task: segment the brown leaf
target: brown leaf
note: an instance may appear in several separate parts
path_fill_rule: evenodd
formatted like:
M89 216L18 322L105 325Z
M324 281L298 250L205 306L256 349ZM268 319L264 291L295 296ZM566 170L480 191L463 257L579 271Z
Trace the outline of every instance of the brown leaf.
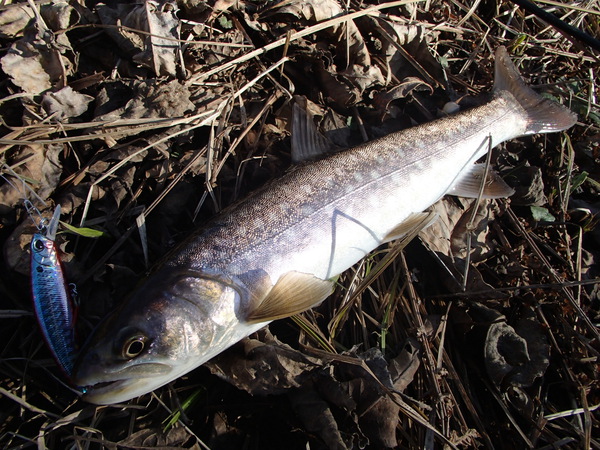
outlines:
M200 445L196 441L195 437L186 431L184 427L177 426L169 429L166 433L160 429L146 428L138 431L117 443L120 448L151 448L158 447L162 450L172 450L184 448L191 449L201 449Z
M512 170L509 177L511 185L515 187L515 193L511 198L511 202L516 205L520 205L529 206L529 205L540 206L546 205L548 201L544 191L544 184L542 178L542 172L540 168L531 166L520 166Z
M10 77L12 82L26 92L32 94L38 94L53 87L59 89L63 88L66 81L66 77L72 73L74 66L63 54L69 52L72 56L72 51L66 34L55 35L43 25L39 27L36 21L31 21L25 29L23 38L11 44L6 54L1 60L2 69Z
M514 327L503 321L492 323L488 331L484 348L485 362L488 374L496 386L504 390L510 386L523 387L528 387L539 377L544 374L549 364L549 353L550 349L547 343L544 331L531 309L526 308Z
M284 393L290 388L301 386L304 381L309 378L311 370L317 367L317 361L283 344L270 334L267 328L259 331L264 342L250 338L245 339L235 346L229 351L221 354L205 364L211 372L239 388L245 390L253 395L272 395Z
M403 392L413 380L416 373L420 365L421 351L421 347L417 340L413 338L408 338L402 348L402 350L399 355L390 361L389 366L389 370L393 383L395 389L400 392Z
M427 41L435 39L435 33L431 33L422 26L394 21L377 21L382 37L382 49L391 71L397 79L402 80L411 77L419 78L432 87L443 86L444 74L442 66L432 54Z
M75 91L68 86L56 92L47 92L42 99L42 106L47 113L52 116L52 120L62 122L66 119L77 117L86 112L88 105L95 98Z
M382 118L387 111L389 104L393 101L407 96L414 90L423 88L427 89L433 94L433 90L431 86L420 79L416 77L407 77L399 84L387 90L374 94L374 102Z
M427 228L418 234L431 250L441 253L447 256L462 258L466 257L467 241L467 226L470 222L476 202L472 199L460 198L445 198L433 205L432 211L438 214L438 219ZM471 254L479 259L483 258L493 249L486 239L489 231L487 225L489 221L495 218L495 210L491 208L489 200L483 200L472 224Z
M330 63L324 64L322 59L332 57L328 52L318 57L319 64L317 74L329 97L344 108L354 105L362 99L362 95L365 90L377 84L384 84L385 81L378 66L372 63L372 59L360 30L353 20L346 20L323 31L329 35L336 46L339 53L336 57L337 64ZM291 14L310 23L315 23L341 15L345 12L338 1L332 0L304 1L297 0L290 2L284 2L270 10L268 14Z
M177 16L177 4L170 0L146 0L141 4L118 4L115 8L102 4L98 6L98 14L103 23L109 25L122 25L130 29L108 29L107 33L113 38L119 47L128 53L134 61L151 69L157 75L177 76L177 64L180 48L179 41L179 20ZM139 30L147 33L138 33L130 30Z
M13 38L21 34L27 25L34 16L33 12L29 6L23 3L15 3L0 12L0 37L4 39Z
M302 421L307 431L315 434L322 439L328 449L341 450L346 450L349 448L344 441L341 434L337 423L327 402L310 386L304 386L303 388L292 390L288 393L294 411Z
M97 107L99 115L94 120L108 121L122 119L149 118L171 118L184 116L186 112L194 110L195 106L190 100L190 93L188 87L176 80L165 83L147 80L149 81L136 81L126 88L122 85L116 86L114 90L106 90L102 100L102 105ZM123 104L122 94L129 90L131 94L125 104L115 109L111 109L111 106L116 106L119 102Z
M76 9L71 6L67 1L55 0L40 6L40 13L46 25L53 31L65 30L79 22L80 16Z
M58 58L57 52L51 51L40 52L37 46L43 46L43 43L37 40L35 44L24 40L20 40L11 45L7 53L1 60L2 69L10 78L13 83L27 93L38 94L51 88L55 82L59 79L62 72L60 69L60 63L55 60Z
M45 145L38 144L21 147L12 154L8 164L20 163L14 170L15 173L34 182L32 188L42 200L46 200L54 191L59 183L62 170L62 164L60 160L60 154L63 150L62 144L53 144ZM31 197L22 186L21 181L12 179L10 184L6 183L0 186L0 205L4 205L12 207L22 204L24 197Z

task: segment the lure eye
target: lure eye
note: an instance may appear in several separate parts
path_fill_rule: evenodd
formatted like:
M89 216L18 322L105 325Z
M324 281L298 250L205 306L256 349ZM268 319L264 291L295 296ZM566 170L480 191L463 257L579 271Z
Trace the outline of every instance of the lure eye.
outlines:
M146 337L137 335L126 340L123 346L122 351L122 356L127 359L131 359L137 356L143 352L146 347Z
M39 240L35 240L33 244L35 250L40 251L44 250L45 247L43 242L42 241L38 239Z

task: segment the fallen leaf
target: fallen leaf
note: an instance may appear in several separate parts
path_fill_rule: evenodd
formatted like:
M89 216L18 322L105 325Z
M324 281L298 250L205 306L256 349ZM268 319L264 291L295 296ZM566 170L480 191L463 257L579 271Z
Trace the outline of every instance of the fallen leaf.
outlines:
M371 87L385 82L378 65L372 63L372 59L360 29L353 20L344 20L322 32L331 37L338 52L334 57L328 51L319 52L312 49L310 58L314 58L316 63L314 67L321 83L330 98L342 108L346 108L355 104L361 100L363 92ZM304 1L297 0L289 2L283 2L267 10L268 14L263 13L263 17L269 17L274 14L290 14L309 23L317 23L343 14L344 10L338 1L332 0Z
M4 39L14 38L19 35L22 34L28 23L35 17L33 12L27 4L21 3L13 3L0 12L0 37Z
M59 183L62 172L62 164L60 159L60 155L63 150L63 144L51 144L47 145L35 144L33 145L23 146L11 154L8 165L19 164L14 170L15 173L26 180L30 180L30 185L41 200L46 200L54 191ZM24 189L19 180L12 180L10 184L6 183L0 186L0 205L5 205L11 207L21 205L25 197L29 198L30 196Z
M468 233L471 232L471 256L475 262L486 258L494 248L492 243L488 242L487 237L489 232L488 223L495 218L496 209L492 208L491 200L482 200L472 223L473 209L478 202L472 199L449 197L436 203L430 209L438 215L438 219L419 233L420 238L426 243L429 249L453 258L466 258ZM469 230L468 224L473 225Z
M415 89L427 89L430 93L434 93L432 87L419 78L415 77L406 77L397 85L383 91L378 92L374 96L374 102L382 119L387 112L389 105L392 101L406 97Z
M389 366L389 370L395 390L402 393L412 382L417 371L420 366L421 356L421 347L417 340L413 338L408 338L406 342L405 342L399 355L390 361Z
M515 188L515 193L511 198L511 203L524 206L544 206L548 201L544 191L544 184L542 178L542 173L541 168L527 165L514 168L507 177L511 186Z
M328 449L341 450L346 450L350 448L344 440L340 431L336 420L331 410L329 405L310 384L299 389L291 390L288 394L294 411L308 431L320 437Z
M144 0L143 4L119 4L114 7L103 4L98 5L98 14L103 23L107 25L121 25L128 28L111 29L107 31L121 49L128 53L135 62L149 68L158 76L176 76L180 49L179 20L177 16L177 4L170 0Z
M87 111L89 103L95 98L75 91L71 87L67 86L60 90L55 92L49 92L45 93L42 99L42 106L47 113L52 116L53 121L63 122L66 119L77 117Z
M10 78L13 83L24 91L31 94L38 94L54 87L59 89L65 86L66 78L72 71L75 66L62 54L71 49L66 35L62 34L57 37L48 29L41 31L33 20L26 28L22 38L10 45L6 54L0 61L3 70Z
M498 314L496 319L489 325L484 346L484 354L486 371L495 385L503 392L511 387L525 388L531 386L537 378L543 376L549 364L550 349L543 328L530 308L522 308L521 316L516 322L514 327L506 322L506 318Z
M289 388L301 386L305 380L309 378L311 370L319 366L317 361L297 351L282 343L269 333L268 328L258 331L264 342L249 338L245 339L228 351L217 356L205 364L212 373L253 395L272 395L285 393Z
M170 449L177 449L181 448L190 449L202 449L194 436L189 434L185 428L181 426L171 427L166 433L160 429L150 428L146 428L138 431L130 435L126 438L118 442L117 446L123 448L160 448L165 450Z
M80 21L80 16L76 9L71 6L68 2L59 0L54 0L41 5L40 8L40 14L47 26L54 31L65 30L72 26L76 25Z
M135 81L126 86L119 83L112 89L106 89L102 97L102 104L96 107L96 121L107 121L123 119L148 118L168 118L183 117L186 112L195 110L195 105L190 100L190 92L188 87L176 80L165 83L151 80L145 81ZM131 93L124 100L123 95L128 92Z

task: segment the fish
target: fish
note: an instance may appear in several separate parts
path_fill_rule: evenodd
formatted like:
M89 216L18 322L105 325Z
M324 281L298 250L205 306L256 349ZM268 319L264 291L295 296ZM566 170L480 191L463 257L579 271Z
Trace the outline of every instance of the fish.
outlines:
M189 372L271 321L299 313L319 304L332 293L336 277L382 244L403 236L416 226L425 225L431 220L426 209L446 194L478 198L482 184L482 165L475 163L501 142L529 134L554 132L570 128L576 121L576 116L567 108L534 92L522 79L504 47L499 47L495 56L495 76L493 98L486 104L382 137L350 149L298 164L284 175L260 188L238 203L225 209L192 234L164 259L126 300L100 322L82 349L74 370L74 381L87 389L82 399L95 404L119 403L149 392ZM498 198L513 193L506 184L485 180L483 197Z
M39 327L50 350L61 371L69 378L72 373L76 354L75 341L75 312L73 304L64 276L55 241L54 241L60 215L60 205L56 208L52 218L45 230L34 234L30 245L31 261L31 286L34 311Z

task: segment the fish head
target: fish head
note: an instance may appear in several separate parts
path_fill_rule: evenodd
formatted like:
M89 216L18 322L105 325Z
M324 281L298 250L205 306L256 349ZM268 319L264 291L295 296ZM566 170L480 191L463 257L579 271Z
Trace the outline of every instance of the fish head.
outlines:
M196 273L185 273L161 270L154 274L130 297L99 324L83 347L74 369L73 382L82 388L84 400L97 404L111 404L125 401L149 392L183 375L234 343L238 338L232 338L239 323L238 315L240 294L236 286L219 278Z
M56 253L54 246L54 241L37 232L32 239L30 249L32 257L32 262L38 265L42 265L47 266L57 264Z

